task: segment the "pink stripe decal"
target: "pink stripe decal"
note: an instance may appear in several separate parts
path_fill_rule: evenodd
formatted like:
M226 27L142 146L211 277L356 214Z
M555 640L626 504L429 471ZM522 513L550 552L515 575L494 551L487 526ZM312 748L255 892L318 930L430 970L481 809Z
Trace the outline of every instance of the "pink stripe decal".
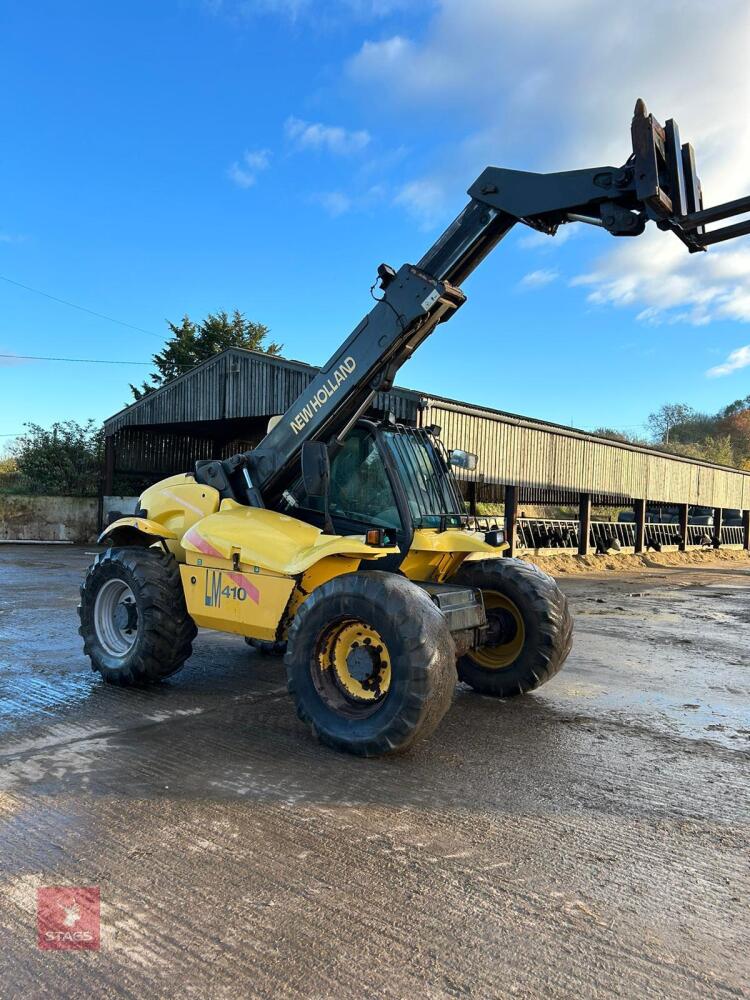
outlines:
M238 586L241 586L247 591L249 598L259 605L260 601L260 595L256 586L243 574L230 572L228 575Z
M220 558L224 558L221 553L195 532L195 529L191 529L182 539L192 545L201 552L212 557ZM256 604L260 604L260 594L256 586L244 575L240 573L224 571L234 583L246 590L249 598Z

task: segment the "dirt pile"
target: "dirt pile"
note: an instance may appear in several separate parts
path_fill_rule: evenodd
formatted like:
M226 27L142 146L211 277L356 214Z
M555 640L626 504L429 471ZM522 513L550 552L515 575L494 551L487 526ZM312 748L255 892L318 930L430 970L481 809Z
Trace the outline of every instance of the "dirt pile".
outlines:
M581 556L567 553L522 555L522 559L534 563L553 576L586 573L601 573L606 571L623 572L630 572L642 569L664 568L686 566L708 566L729 563L739 564L738 569L750 568L750 554L740 549L715 550L707 551L698 550L681 553L676 551L661 553L594 555Z

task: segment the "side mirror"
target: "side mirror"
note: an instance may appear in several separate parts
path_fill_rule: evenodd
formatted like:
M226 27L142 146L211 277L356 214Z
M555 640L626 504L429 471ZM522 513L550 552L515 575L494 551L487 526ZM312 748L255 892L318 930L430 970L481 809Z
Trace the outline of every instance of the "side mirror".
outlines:
M448 452L448 458L449 464L453 467L463 469L468 471L472 471L476 469L478 460L478 456L473 453L459 449L453 449Z
M301 467L303 484L308 497L327 497L329 489L330 473L330 460L327 446L321 441L308 441L303 444L301 452Z

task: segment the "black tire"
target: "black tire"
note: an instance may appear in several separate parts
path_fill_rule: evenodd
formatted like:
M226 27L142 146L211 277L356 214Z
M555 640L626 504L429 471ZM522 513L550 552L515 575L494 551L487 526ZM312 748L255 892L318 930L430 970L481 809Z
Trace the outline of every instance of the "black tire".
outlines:
M268 656L279 657L284 655L287 647L287 643L283 641L278 641L262 640L245 636L245 641L247 644L261 653Z
M300 607L289 632L285 661L289 690L300 718L325 745L357 755L370 756L401 753L435 730L450 705L456 682L455 647L445 620L426 593L405 578L379 570L342 575L318 587ZM345 669L349 674L351 657L366 654L373 660L372 674L360 682L363 690L369 683L368 702L363 702L341 686L337 668L321 666L328 656L332 665L337 645L350 630L352 635ZM377 637L359 642L353 636L369 632Z
M457 664L459 678L480 693L498 697L507 697L526 693L544 684L560 670L572 647L572 622L566 598L552 578L533 564L510 558L499 558L464 564L454 578L455 582L482 589L484 597L491 634L505 640L494 645L490 643L460 657ZM489 595L499 595L515 607L515 611L491 607L493 600ZM494 659L498 665L488 665Z
M173 556L157 549L135 547L109 548L99 555L89 569L81 589L81 602L78 608L81 623L79 631L84 641L84 652L91 658L92 669L99 672L106 682L123 686L145 685L173 675L190 656L197 629L187 612L178 565ZM129 595L117 602L111 614L107 614L106 607L127 591ZM102 603L97 609L97 597Z

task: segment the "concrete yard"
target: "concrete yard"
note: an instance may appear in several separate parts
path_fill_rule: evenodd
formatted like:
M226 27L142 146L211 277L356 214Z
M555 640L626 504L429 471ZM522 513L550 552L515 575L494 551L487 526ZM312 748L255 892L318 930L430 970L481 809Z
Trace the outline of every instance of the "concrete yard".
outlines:
M576 642L564 673L528 698L498 703L462 689L435 738L404 758L368 761L341 756L319 746L295 718L279 662L254 654L237 638L202 632L183 672L149 692L105 688L82 654L75 610L80 579L91 556L84 548L5 545L0 554L0 997L302 997L306 998L533 997L744 997L750 980L749 878L750 690L750 561L562 579L576 615ZM99 951L40 951L36 945L35 889L54 885L97 886L101 891L102 945Z

